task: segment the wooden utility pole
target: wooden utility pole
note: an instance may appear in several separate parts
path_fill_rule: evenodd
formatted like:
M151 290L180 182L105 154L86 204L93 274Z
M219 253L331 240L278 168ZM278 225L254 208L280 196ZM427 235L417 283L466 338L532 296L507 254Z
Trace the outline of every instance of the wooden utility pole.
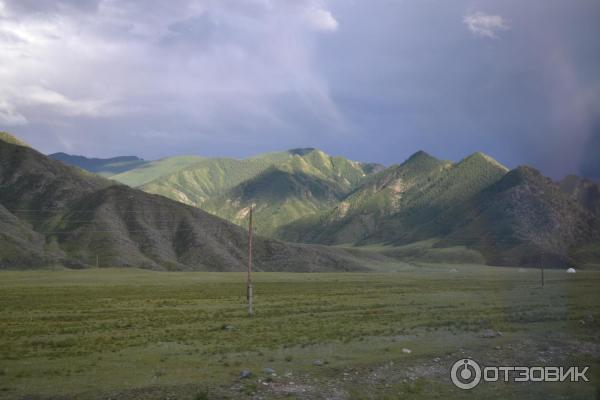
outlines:
M248 259L247 282L247 290L248 312L249 316L253 316L253 298L252 273L252 266L253 256L252 252L253 238L253 222L252 218L253 206L251 204L249 212L249 220L248 243Z

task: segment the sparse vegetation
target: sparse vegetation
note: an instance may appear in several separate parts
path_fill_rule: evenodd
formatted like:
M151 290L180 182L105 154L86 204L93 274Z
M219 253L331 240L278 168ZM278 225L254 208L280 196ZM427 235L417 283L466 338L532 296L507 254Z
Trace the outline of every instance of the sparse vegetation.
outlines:
M8 132L0 131L0 140L9 143L25 147L29 147L26 143L16 137Z
M210 398L233 398L254 393L270 399L304 389L312 400L342 393L344 398L394 398L398 396L459 398L461 394L447 382L448 367L466 352L477 359L532 363L544 358L547 363L583 363L598 369L600 318L599 273L583 272L570 276L561 271L547 271L546 288L540 289L538 271L519 272L515 269L474 266L433 265L418 267L399 266L396 272L361 274L256 274L256 316L250 319L245 316L244 276L237 273L167 273L116 269L68 271L0 272L0 366L2 385L1 398L17 398L25 394L44 395L77 394L77 398L99 399L109 391L114 399L160 399L173 396L190 399L210 393ZM552 398L555 389L517 385L485 386L479 393L491 398L534 396ZM566 386L583 397L594 390L593 385ZM263 385L261 370L270 367L278 373ZM503 333L492 340L481 334L489 329ZM241 370L253 371L251 379L239 380ZM231 330L222 329L224 325L236 326ZM322 360L322 366L315 367L315 360Z
M244 264L244 232L199 212L197 207L239 225L245 225L250 206L254 206L258 269L296 271L359 269L366 263L337 250L302 246L288 246L283 243L263 240L260 236L272 237L291 242L352 246L392 245L398 248L383 254L403 260L537 267L542 266L564 268L569 265L587 268L598 266L600 234L598 184L575 177L565 179L560 186L530 167L519 167L511 171L484 153L475 153L456 163L439 160L421 151L416 153L405 162L380 171L381 166L332 157L316 149L297 149L239 160L221 158L173 157L141 165L113 177L145 191L165 196L151 196L49 160L32 150L12 145L0 140L3 151L0 204L0 223L9 233L0 247L0 267L60 264L76 268L99 264L169 270L241 270ZM405 248L426 241L431 243L428 249ZM106 162L111 160L84 159L85 163ZM128 161L121 157L112 159L115 165ZM301 252L307 262L293 262ZM23 207L34 211L19 212Z
M138 187L161 177L183 169L197 163L202 162L203 157L197 156L175 156L154 161L150 161L134 167L126 169L122 172L112 175L111 179L123 183L132 187Z
M289 151L270 153L243 160L221 158L207 159L165 175L151 181L141 181L134 177L144 172L145 167L140 171L136 169L112 178L132 186L138 186L145 191L165 196L175 200L196 206L237 224L245 222L245 210L252 204L257 204L257 233L271 235L278 227L302 217L316 213L332 206L364 180L366 176L379 169L376 165L353 162L340 157L332 157L316 149L295 149Z
M34 150L0 140L0 268L21 268L60 265L76 268L99 266L132 266L163 270L241 270L245 269L247 236L243 229L196 208L159 196L149 194L50 159ZM291 245L257 236L255 242L256 268L264 270L315 271L322 270L355 270L363 268L354 258L337 250L299 245Z

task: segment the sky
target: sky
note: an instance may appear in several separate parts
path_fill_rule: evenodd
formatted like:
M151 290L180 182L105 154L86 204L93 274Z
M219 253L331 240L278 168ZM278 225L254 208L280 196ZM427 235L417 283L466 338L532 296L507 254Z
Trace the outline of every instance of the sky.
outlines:
M335 155L388 165L401 162L419 149L441 158L455 161L480 150L510 167L527 164L556 179L570 173L600 179L600 0L170 0L0 0L0 130L10 131L44 153L63 152L99 157L131 155L152 159L181 154L239 157L298 147L315 147Z

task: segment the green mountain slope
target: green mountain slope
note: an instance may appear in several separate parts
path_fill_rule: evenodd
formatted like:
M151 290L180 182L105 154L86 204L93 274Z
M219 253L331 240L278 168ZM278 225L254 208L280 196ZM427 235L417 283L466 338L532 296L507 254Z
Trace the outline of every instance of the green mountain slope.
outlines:
M244 270L246 263L247 236L243 229L196 208L125 186L51 159L29 148L0 141L0 225L0 268L18 268L56 264L78 267L94 266L97 255L102 266L131 266L158 269L193 270ZM293 245L257 236L255 243L256 269L261 270L312 271L317 270L353 270L362 268L350 252L317 246Z
M0 203L14 214L14 210L19 210L19 214L15 214L21 219L31 223L35 228L41 225L43 218L49 215L55 210L68 206L74 197L81 196L111 185L113 183L97 175L78 168L72 167L44 156L34 150L26 147L16 146L0 140L0 179L2 191L0 193ZM33 216L29 211L36 212L43 210L42 215Z
M48 157L52 159L57 160L69 165L76 166L82 169L107 177L126 171L143 166L147 163L143 160L135 156L122 156L105 159L95 158L89 158L82 156L68 154L60 152L61 153L50 154Z
M220 193L246 180L254 177L269 167L269 163L259 159L239 160L224 158L203 160L173 173L168 174L140 186L141 189L149 193L159 194L174 200L199 207L212 196Z
M360 184L368 175L383 169L381 165L370 163L363 163L354 161L341 157L331 156L317 149L311 148L305 148L301 149L294 149L281 153L284 156L280 156L279 161L272 164L278 165L283 169L303 172L308 175L312 175L321 179L327 179L335 182L346 190L350 190ZM277 157L277 153L262 155L257 158L267 160Z
M149 268L228 270L243 269L245 232L239 228L203 212L199 208L239 225L246 225L249 208L253 207L257 234L310 245L292 245L262 238L257 239L258 269L309 270L358 268L356 258L363 250L409 261L466 262L508 265L563 267L572 263L583 265L600 264L600 188L591 181L572 176L556 184L528 166L511 171L484 153L475 153L456 163L439 160L420 150L401 164L384 169L376 164L365 164L330 156L316 149L304 148L265 154L243 160L220 158L175 157L144 164L111 177L155 195L150 195L67 166L42 160L36 166L29 166L30 149L15 145L13 161L7 154L5 166L11 190L0 195L0 228L4 227L3 248L7 259L29 252L33 260L61 259L76 265L90 264L100 252L114 265L142 265ZM16 209L18 204L22 208L51 210L39 215ZM315 245L343 245L334 249ZM305 265L294 257L306 257Z
M375 164L365 164L330 156L316 149L294 149L285 152L269 153L244 160L238 160L222 158L204 160L174 173L157 179L140 187L144 191L165 196L184 203L196 206L236 223L242 223L250 205L255 204L257 208L257 228L260 233L270 234L278 227L331 206L343 196L351 191L370 174L380 168Z
M386 244L381 249L387 255L405 259L434 259L481 260L494 265L508 265L562 267L574 263L580 265L596 263L600 260L600 222L589 207L585 208L579 204L596 204L573 194L582 194L582 182L570 183L579 189L567 194L556 184L532 168L521 167L509 172L506 168L484 154L476 153L455 164L437 160L420 151L401 165L391 167L373 176L333 209L316 217L305 219L281 228L277 233L280 238L314 243L367 245ZM593 199L593 189L586 183L585 199Z
M434 222L446 226L449 232L438 245L442 247L449 245L464 245L481 251L489 262L496 265L514 265L537 266L541 265L562 267L571 263L588 261L580 250L584 246L595 243L600 243L600 222L594 215L578 205L576 201L563 193L560 187L531 167L520 167L511 171L500 180L472 198L467 207L456 207Z
M235 223L241 224L246 220L251 204L256 208L254 212L257 232L269 236L277 227L332 206L338 202L348 190L346 186L331 180L321 178L290 165L286 164L281 166L272 166L257 176L242 183L220 195L210 199L202 205L203 209Z
M29 147L29 145L14 136L7 132L0 131L0 140L5 142L8 143L25 147Z
M201 208L237 224L242 223L250 203L257 205L258 232L271 235L278 227L326 209L355 188L368 176L382 169L381 165L360 163L340 157L332 157L314 148L300 148L281 152L267 153L243 160L224 158L204 158L192 156L171 157L156 161L146 162L109 177L114 180L149 193L161 195L183 203ZM82 167L93 172L98 171L89 158L81 161L77 156L59 157L64 162ZM270 177L277 177L273 181L276 185L269 186ZM322 196L320 190L330 194ZM284 192L276 193L282 187Z
M146 162L133 168L130 168L123 172L111 176L112 179L132 187L138 187L161 177L180 170L203 160L203 158L198 156L175 156L154 161Z
M506 173L507 169L492 159L480 153L476 153L455 164L438 160L423 152L417 152L401 165L393 166L371 177L336 207L329 211L316 217L304 219L278 229L277 236L287 240L331 244L340 244L344 243L359 244L394 242L398 243L421 240L443 232L432 232L425 237L413 233L415 229L456 204L462 204L473 195L497 181Z
M48 156L49 158L60 161L68 165L75 166L80 168L112 179L132 187L138 187L163 176L173 173L193 164L203 160L203 158L198 156L178 156L170 157L154 161L146 161L135 156L123 156L104 159L96 158L88 158L83 156L71 155L63 153L55 153Z
M508 169L490 157L480 153L474 153L459 162L432 175L428 179L405 196L400 205L400 211L383 222L380 229L372 235L362 240L363 243L383 242L406 243L443 235L448 232L448 226L429 223L445 213L453 207L459 207L470 208L472 197L498 181L507 173Z
M20 220L0 204L0 269L3 265L20 265L25 268L38 264L44 264L46 260L45 251L45 241L43 235L33 231L28 224Z

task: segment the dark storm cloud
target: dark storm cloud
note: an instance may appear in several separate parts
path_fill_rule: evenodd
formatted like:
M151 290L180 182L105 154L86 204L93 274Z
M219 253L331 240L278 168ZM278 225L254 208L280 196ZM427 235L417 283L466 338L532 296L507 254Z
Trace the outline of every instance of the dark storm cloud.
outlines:
M418 7L407 7L407 2L389 2L384 8L361 3L355 9L335 14L342 27L338 35L327 37L322 48L330 81L330 89L343 114L352 119L361 131L370 132L378 138L380 146L370 148L374 159L406 156L418 146L446 158L457 159L477 149L487 152L511 166L524 163L532 164L557 177L570 170L577 173L585 142L590 133L591 111L594 107L590 93L598 92L600 63L597 41L590 40L590 31L599 31L594 21L599 17L598 7L590 2L489 2L421 2ZM493 21L479 26L479 33L464 28L466 14ZM361 18L368 13L372 18Z
M598 143L597 113L600 87L599 8L597 2L583 0L434 1L259 0L97 1L0 1L0 129L13 131L44 151L65 151L98 156L135 153L148 159L179 153L243 156L257 152L301 146L320 147L329 152L388 164L399 162L419 148L444 158L458 159L474 151L484 151L511 166L528 162L557 178L568 172L595 174L597 163L592 150Z
M593 128L591 134L585 144L584 154L580 172L584 176L592 178L600 182L600 118L599 118Z

